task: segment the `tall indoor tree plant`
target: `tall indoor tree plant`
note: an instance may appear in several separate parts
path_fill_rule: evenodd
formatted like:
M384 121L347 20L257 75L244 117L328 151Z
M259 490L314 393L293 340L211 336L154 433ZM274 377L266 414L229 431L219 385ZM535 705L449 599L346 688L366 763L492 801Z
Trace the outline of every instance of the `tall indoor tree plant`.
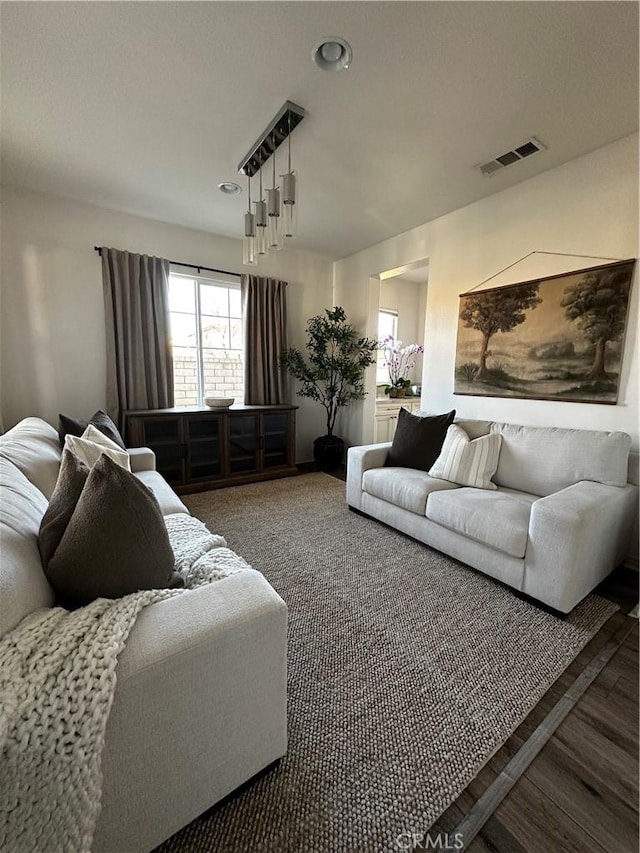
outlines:
M314 458L321 470L333 470L341 464L344 454L344 441L333 434L338 411L354 400L364 399L366 393L364 387L364 370L374 362L378 344L376 340L360 336L357 330L347 322L345 310L338 306L309 319L307 325L308 341L306 345L307 357L298 349L290 348L282 353L281 364L301 385L297 395L321 402L326 412L326 435L314 440Z

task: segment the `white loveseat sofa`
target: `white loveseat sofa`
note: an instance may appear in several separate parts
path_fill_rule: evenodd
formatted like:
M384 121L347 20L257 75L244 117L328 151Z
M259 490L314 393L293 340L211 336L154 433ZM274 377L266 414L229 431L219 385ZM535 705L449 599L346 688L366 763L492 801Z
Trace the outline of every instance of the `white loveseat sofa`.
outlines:
M107 727L103 759L102 805L91 850L118 853L149 850L286 753L286 606L259 571L244 571L149 606L140 613L117 663L117 685ZM43 572L38 549L38 529L57 478L61 453L56 429L38 418L27 418L0 438L0 637L34 610L53 606L55 596ZM152 488L165 515L189 512L154 468L155 454L144 448L130 450L132 470L140 480Z
M390 443L353 447L348 450L347 501L351 508L379 520L491 576L561 612L567 613L628 555L637 507L638 488L627 481L630 439L625 433L534 427L505 423L456 419L471 439L494 432L502 435L498 467L493 479L496 491L463 487L410 468L384 467Z

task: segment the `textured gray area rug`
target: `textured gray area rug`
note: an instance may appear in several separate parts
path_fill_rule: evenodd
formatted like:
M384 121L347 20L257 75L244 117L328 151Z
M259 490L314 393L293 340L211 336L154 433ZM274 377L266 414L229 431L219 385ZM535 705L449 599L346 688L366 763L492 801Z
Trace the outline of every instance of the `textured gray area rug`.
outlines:
M381 525L347 511L343 483L322 473L294 478L203 493L185 498L190 510L267 578L289 606L289 750L278 767L180 831L156 850L160 853L217 853L254 851L327 853L399 850L396 840L402 832L425 832L506 740L560 674L616 608L598 596L590 596L564 621L521 599L492 580Z

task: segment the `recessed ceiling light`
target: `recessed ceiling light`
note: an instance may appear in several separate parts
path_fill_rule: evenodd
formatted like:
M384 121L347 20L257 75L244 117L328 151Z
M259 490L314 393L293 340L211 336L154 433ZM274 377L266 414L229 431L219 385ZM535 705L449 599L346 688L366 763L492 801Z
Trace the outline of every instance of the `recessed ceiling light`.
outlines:
M233 194L237 194L241 192L241 187L237 184L233 182L220 182L217 186L222 193L231 195Z
M348 68L351 64L353 52L351 47L347 41L338 37L329 37L323 39L314 49L312 53L313 60L320 69L327 71L337 71Z

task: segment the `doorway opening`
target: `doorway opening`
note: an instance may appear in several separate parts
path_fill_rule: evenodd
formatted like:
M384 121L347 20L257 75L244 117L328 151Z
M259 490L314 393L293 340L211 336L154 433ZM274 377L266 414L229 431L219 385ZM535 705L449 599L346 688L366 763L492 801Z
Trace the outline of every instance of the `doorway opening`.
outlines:
M424 346L429 265L426 259L379 274L379 296L377 318L377 336L380 341L387 340L395 345L379 350L376 368L376 385L373 436L374 443L392 441L401 407L413 413L421 409L423 362L422 353L405 354L399 369L402 378L406 380L407 387L403 389L404 396L394 397L390 396L392 381L398 373L398 352L411 345Z

